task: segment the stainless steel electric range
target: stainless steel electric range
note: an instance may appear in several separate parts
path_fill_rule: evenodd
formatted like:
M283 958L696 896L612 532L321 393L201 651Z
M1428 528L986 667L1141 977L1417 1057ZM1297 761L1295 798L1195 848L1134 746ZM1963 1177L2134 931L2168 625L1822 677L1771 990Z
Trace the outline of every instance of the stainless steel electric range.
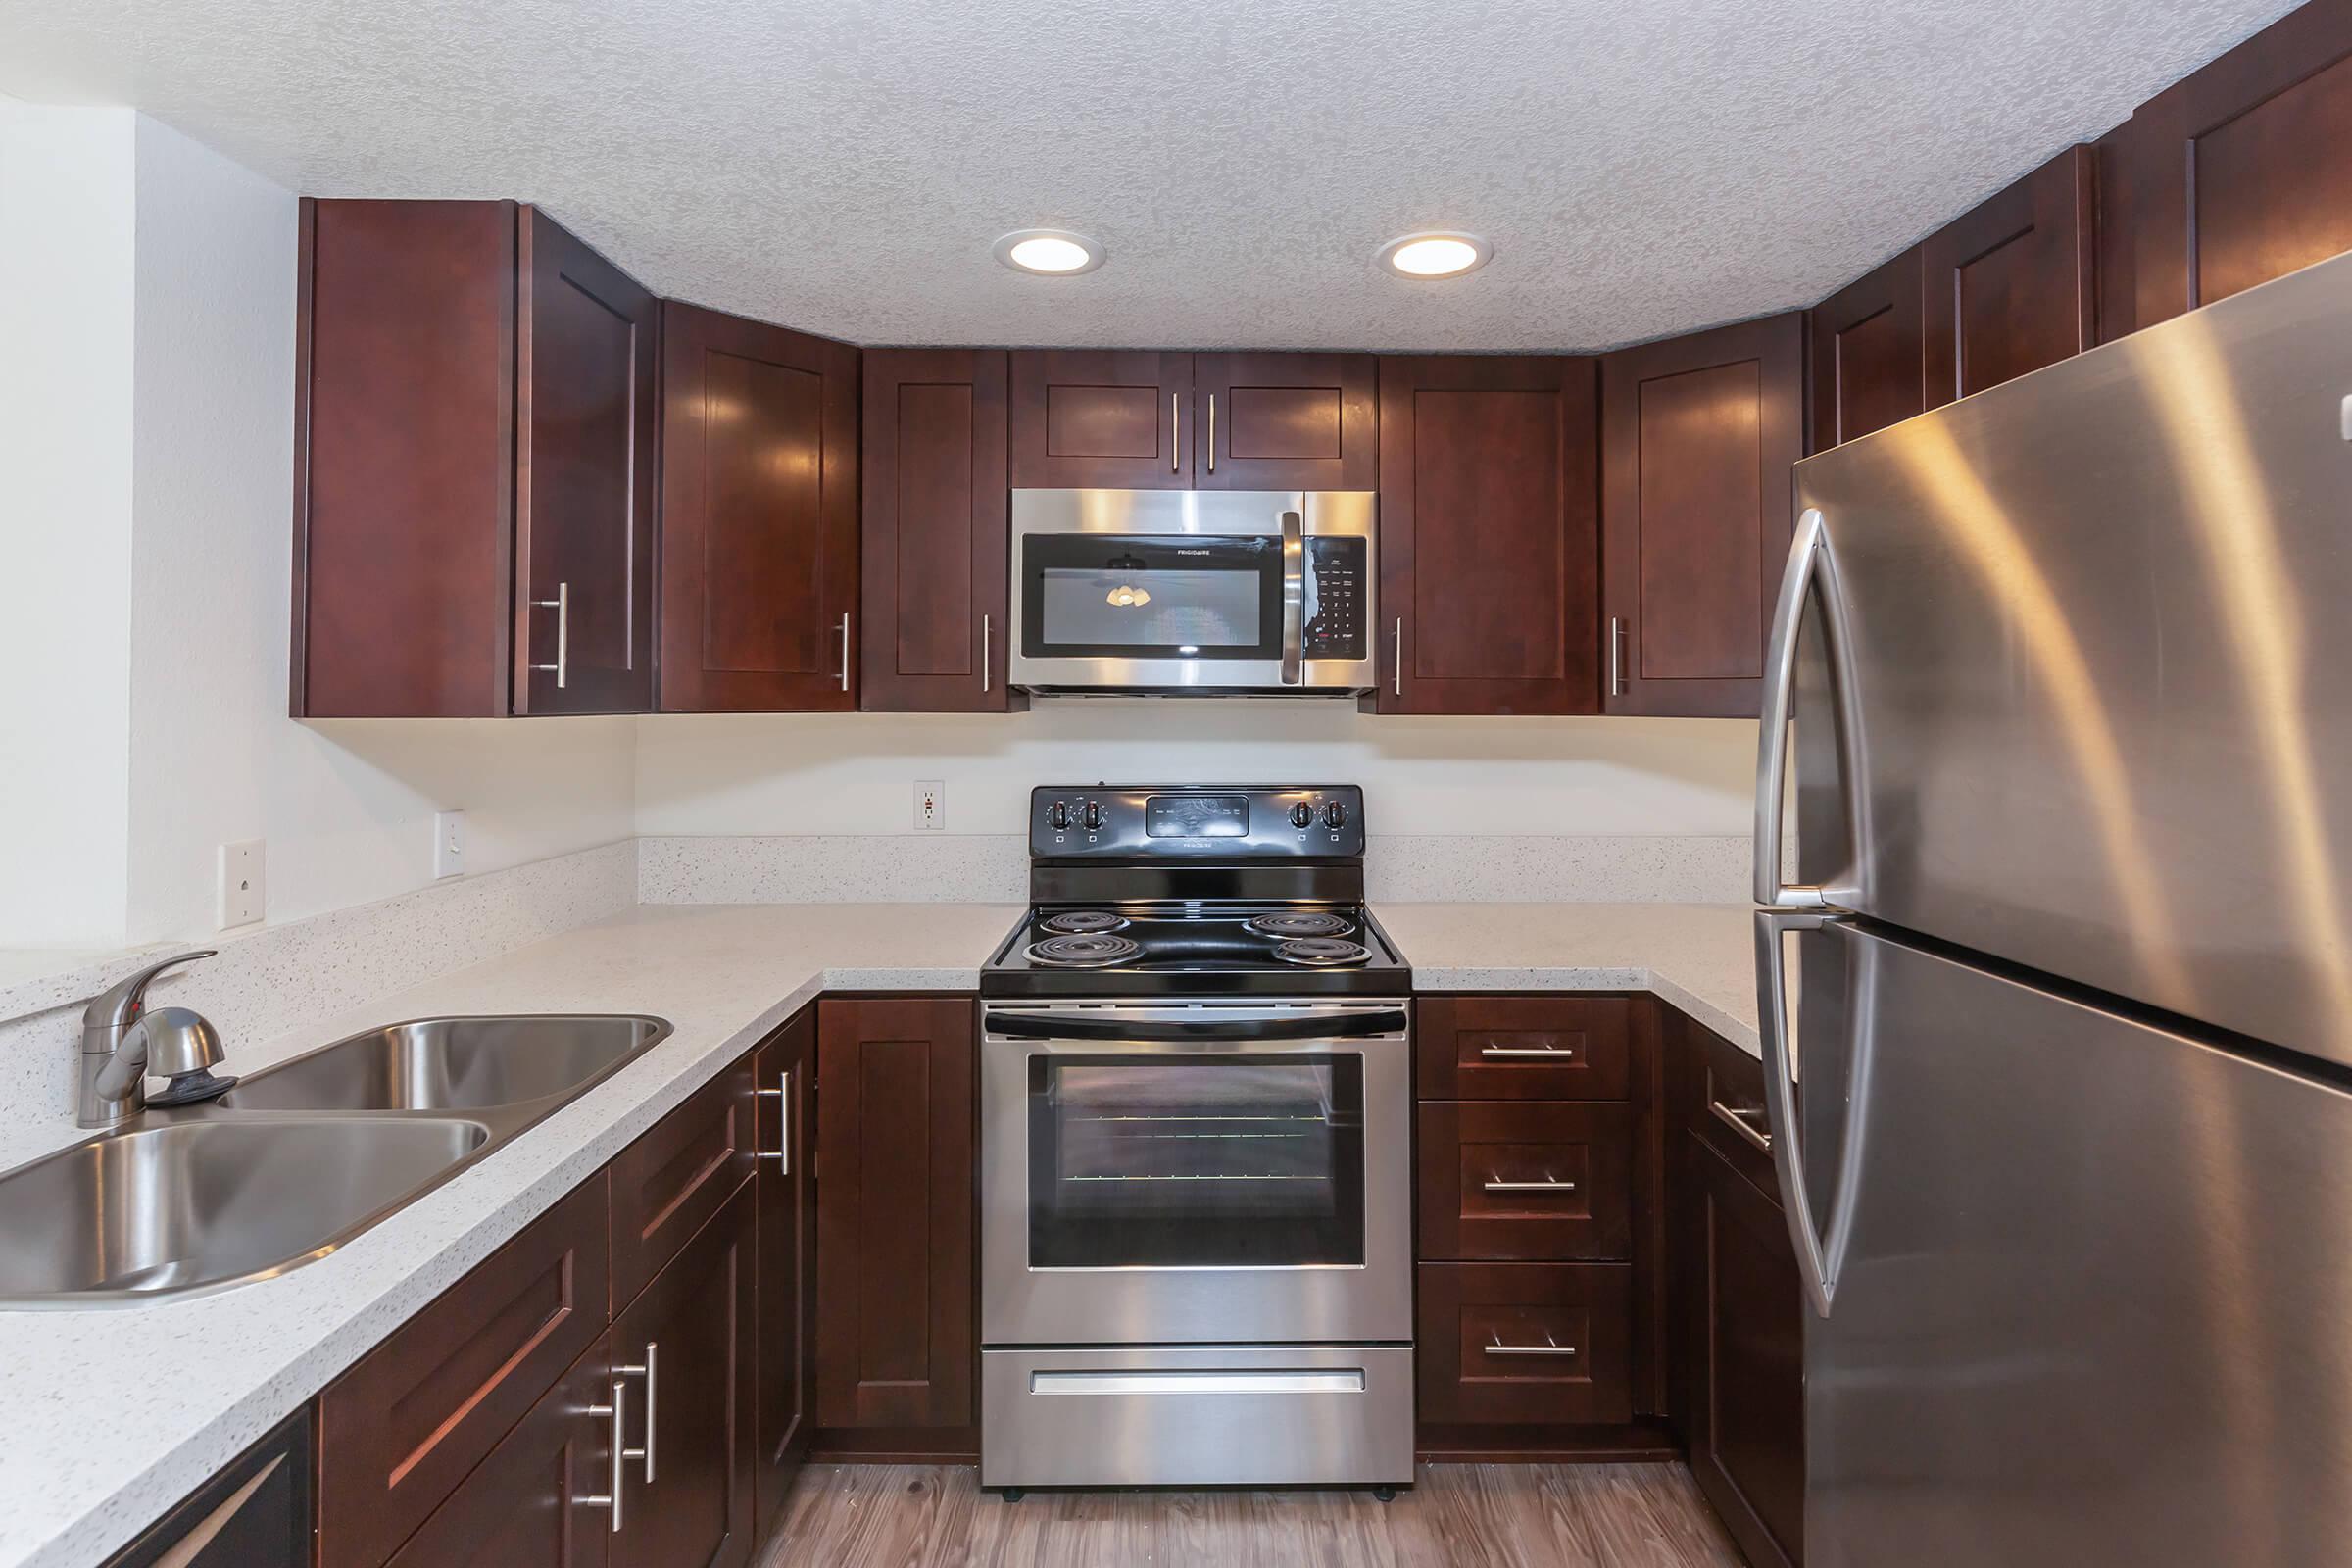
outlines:
M1400 1484L1412 1476L1409 968L1363 906L1364 802L1355 787L1095 787L1036 790L1030 808L1032 909L982 972L982 1485L989 1486Z

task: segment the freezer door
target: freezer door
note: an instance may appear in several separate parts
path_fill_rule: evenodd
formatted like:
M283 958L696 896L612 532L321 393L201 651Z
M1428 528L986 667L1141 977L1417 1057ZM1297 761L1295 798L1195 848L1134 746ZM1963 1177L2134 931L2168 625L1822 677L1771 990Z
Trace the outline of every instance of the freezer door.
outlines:
M1806 1207L1836 1279L1827 1314L1807 1321L1807 1559L1812 1568L2272 1568L2344 1561L2352 1544L2352 1094L1836 921L1799 937L1807 976L1843 972L1841 998L1802 997L1799 1060L1845 1060L1854 1094L1842 1110L1849 1182L1818 1179L1829 1159L1813 1135L1833 1105L1805 1091ZM1812 948L1836 949L1835 961L1815 966Z
M1887 922L2302 1052L2352 1063L2352 257L2276 281L1798 465L1799 517L1818 513L1821 545L1785 688L1792 693L1800 881L1836 884L1842 904ZM1842 713L1853 720L1849 747L1828 741Z

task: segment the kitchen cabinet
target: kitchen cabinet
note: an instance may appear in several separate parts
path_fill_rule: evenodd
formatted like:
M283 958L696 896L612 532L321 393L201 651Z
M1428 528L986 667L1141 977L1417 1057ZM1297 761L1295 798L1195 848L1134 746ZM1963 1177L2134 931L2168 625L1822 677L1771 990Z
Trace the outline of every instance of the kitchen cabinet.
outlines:
M1632 1270L1625 1264L1425 1263L1417 1269L1416 1317L1417 1411L1428 1446L1429 1428L1498 1427L1510 1431L1548 1432L1565 1425L1622 1424L1631 1420Z
M825 1276L817 1313L817 1417L825 1451L972 1454L977 1352L974 1005L970 999L823 1000L818 1018L817 1251Z
M1367 706L1385 713L1592 714L1598 706L1595 361L1588 358L1515 357L1384 357L1379 364L1379 624L1374 628L1384 678Z
M1820 303L1811 314L1812 424L1809 450L1820 452L1923 413L1926 407L1923 253L1916 245Z
M2102 144L2102 336L2110 340L2352 248L2352 6L2323 0L2304 5L2145 103Z
M606 1568L613 1537L611 1512L612 1421L611 1357L601 1341L597 1349L581 1357L456 1488L390 1560L390 1568Z
M758 1306L756 1194L739 1186L723 1207L683 1247L633 1303L615 1317L610 1334L614 1375L630 1389L622 1439L644 1452L621 1466L622 1526L610 1540L612 1568L738 1568L749 1561L755 1544L755 1477L759 1459L755 1422Z
M1014 631L1008 606L1008 355L995 350L881 349L866 351L863 364L862 543L859 707L871 711L1003 711L1026 704L1007 689L1005 672Z
M1926 404L1930 409L1982 391L2083 351L2095 343L2096 159L2091 148L2078 145L2055 158L1923 241Z
M814 1424L816 1272L814 1136L816 1012L808 1006L759 1048L752 1061L757 1084L758 1332L755 1423L759 1460L755 1481L756 1533L763 1539L782 1512L782 1501L808 1450Z
M612 1229L611 1307L617 1315L720 1208L754 1170L755 1054L747 1054L700 1088L618 1153L608 1166Z
M1793 1565L1801 1562L1804 1484L1803 1294L1767 1147L1761 1063L1677 1012L1669 1020L1675 1157L1672 1208L1676 1349L1670 1400L1697 1483L1752 1565Z
M1754 716L1759 711L1765 644L1792 530L1791 466L1802 454L1804 325L1800 312L1615 352L1602 360L1603 707L1608 713L1680 716Z
M858 350L849 345L671 301L662 305L661 669L660 705L663 711L847 710L857 707L852 625L858 602Z
M290 709L295 717L451 716L644 711L652 701L656 303L652 296L539 210L512 203L305 199L300 208L294 575Z
M1011 353L1010 471L1013 488L1186 489L1192 485L1191 433L1187 414L1193 391L1193 360L1191 355L1141 351L1038 350Z
M1361 354L1218 353L1193 356L1194 483L1199 489L1361 491L1375 489L1378 467L1377 359Z
M157 1524L106 1561L104 1568L308 1568L313 1560L313 1478L312 1414L306 1406L220 1471Z

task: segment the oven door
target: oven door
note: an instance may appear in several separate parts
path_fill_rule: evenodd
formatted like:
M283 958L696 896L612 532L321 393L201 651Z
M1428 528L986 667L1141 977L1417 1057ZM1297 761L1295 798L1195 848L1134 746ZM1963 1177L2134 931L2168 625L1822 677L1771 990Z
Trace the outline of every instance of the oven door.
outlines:
M1174 1344L1223 1342L1405 1342L1411 1339L1408 1022L1403 1002L990 1005L985 1016L982 1070L983 1342L992 1345Z
M1019 490L1012 493L1011 596L1016 621L1007 676L1014 685L1039 690L1235 691L1356 691L1375 680L1367 628L1372 624L1371 495L1353 493Z

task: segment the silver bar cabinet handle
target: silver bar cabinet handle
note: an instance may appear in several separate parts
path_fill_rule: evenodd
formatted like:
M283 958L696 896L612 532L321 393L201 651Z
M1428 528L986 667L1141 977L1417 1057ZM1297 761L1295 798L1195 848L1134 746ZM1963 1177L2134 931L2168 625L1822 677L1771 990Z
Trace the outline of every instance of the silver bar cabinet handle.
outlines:
M983 614L981 660L982 689L985 694L991 690L992 673L991 662L991 616L987 613Z
M1608 671L1608 695L1615 698L1624 695L1622 673L1623 618L1611 615L1609 623Z
M841 651L841 665L839 675L839 688L846 693L850 688L850 646L851 614L845 612L840 620L839 631Z
M1769 1132L1759 1130L1749 1118L1765 1115L1763 1110L1737 1109L1710 1098L1709 1108L1712 1115L1730 1127L1759 1152L1768 1156L1772 1154L1774 1141Z
M1180 395L1171 391L1171 472L1181 472Z
M625 1448L626 1384L623 1376L615 1375L612 1381L611 1403L587 1406L586 1414L610 1416L612 1422L607 1494L582 1496L578 1500L582 1505L609 1507L612 1513L611 1532L616 1535L622 1533L624 1516L624 1463L627 1458L644 1457L644 1450Z
M1401 616L1395 620L1394 639L1393 694L1400 698L1402 694L1402 640L1403 622Z
M791 1069L784 1069L779 1075L778 1088L755 1091L757 1098L774 1098L779 1100L779 1149L773 1152L755 1151L755 1160L772 1160L778 1162L782 1174L790 1174L790 1131L788 1113Z
M1542 1047L1522 1048L1489 1046L1481 1049L1481 1057L1490 1059L1556 1058L1572 1060L1576 1054L1574 1048Z
M555 662L551 664L530 664L529 669L553 672L556 677L556 685L559 690L564 689L567 683L568 581L560 581L557 599L550 600L533 600L529 603L535 608L553 608L558 611L557 651Z
M1578 1186L1576 1182L1551 1179L1524 1181L1490 1179L1483 1183L1483 1190L1492 1193L1536 1192L1575 1192Z
M1577 1348L1552 1345L1539 1346L1513 1346L1496 1343L1482 1348L1485 1354L1499 1356L1575 1356L1578 1352Z
M1213 474L1216 465L1216 395L1212 392L1208 395L1207 408L1207 470Z
M626 1450L626 1457L643 1459L645 1480L650 1484L655 1478L655 1435L654 1426L658 1404L658 1343L647 1342L645 1360L641 1363L614 1366L615 1380L631 1377L644 1377L647 1383L645 1445L643 1448Z

